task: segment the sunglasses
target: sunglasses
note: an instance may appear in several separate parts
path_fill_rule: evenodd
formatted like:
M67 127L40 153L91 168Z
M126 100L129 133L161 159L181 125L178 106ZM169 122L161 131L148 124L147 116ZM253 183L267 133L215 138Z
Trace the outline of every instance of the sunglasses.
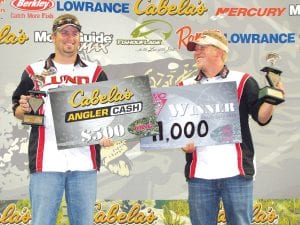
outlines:
M81 26L78 21L78 20L70 18L66 18L59 20L54 24L52 28L53 32L57 31L57 29L58 29L62 26L66 24L71 24L75 26L79 31L81 30Z

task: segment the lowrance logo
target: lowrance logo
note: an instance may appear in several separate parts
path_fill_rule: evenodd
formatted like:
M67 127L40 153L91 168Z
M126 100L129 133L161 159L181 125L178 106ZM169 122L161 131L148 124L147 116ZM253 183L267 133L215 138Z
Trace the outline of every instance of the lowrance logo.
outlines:
M291 4L293 5L289 5L289 15L292 16L299 16L300 14L300 4Z
M256 33L234 33L230 34L224 33L227 38L229 43L238 43L261 44L265 43L266 44L278 44L295 43L297 38L296 33L268 33L270 34L262 33L264 34Z
M54 1L50 0L12 0L11 2L11 6L19 10L26 11L42 11L50 9L54 6Z

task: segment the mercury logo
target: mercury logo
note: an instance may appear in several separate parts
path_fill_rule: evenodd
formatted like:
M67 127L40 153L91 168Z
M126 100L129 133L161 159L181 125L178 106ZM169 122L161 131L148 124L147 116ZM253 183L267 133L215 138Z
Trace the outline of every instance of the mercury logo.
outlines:
M300 14L300 4L292 4L290 5L289 6L289 15L292 16L299 16Z
M266 16L282 16L284 11L285 11L285 8L274 8L276 7L268 8L254 8L256 7L248 8L231 8L221 7L223 8L218 8L215 14L215 16L221 15L234 16L254 17L255 16L261 17Z

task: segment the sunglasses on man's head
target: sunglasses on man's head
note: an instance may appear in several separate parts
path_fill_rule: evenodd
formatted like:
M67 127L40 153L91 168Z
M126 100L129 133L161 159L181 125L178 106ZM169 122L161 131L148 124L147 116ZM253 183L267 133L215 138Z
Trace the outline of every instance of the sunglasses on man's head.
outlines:
M56 22L56 24L54 24L52 29L53 31L54 32L62 26L66 24L72 24L76 26L79 30L79 31L81 30L81 26L78 21L78 20L70 18L65 18L63 19L62 19Z

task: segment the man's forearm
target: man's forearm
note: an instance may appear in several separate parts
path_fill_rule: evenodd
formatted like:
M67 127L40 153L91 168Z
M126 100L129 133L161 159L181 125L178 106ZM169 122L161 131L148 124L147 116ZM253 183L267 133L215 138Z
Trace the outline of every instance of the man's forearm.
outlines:
M270 119L273 113L275 108L274 105L270 104L265 102L265 103L262 104L259 110L258 118L259 122L263 124L267 123Z

